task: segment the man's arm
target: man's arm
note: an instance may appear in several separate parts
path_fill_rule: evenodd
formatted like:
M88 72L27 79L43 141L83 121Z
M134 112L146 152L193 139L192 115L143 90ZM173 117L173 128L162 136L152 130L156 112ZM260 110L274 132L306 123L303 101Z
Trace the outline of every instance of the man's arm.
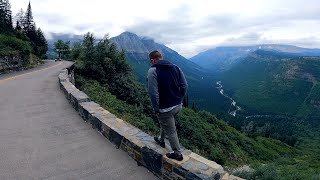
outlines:
M181 96L184 97L186 94L187 93L188 85L184 75L181 69L179 67L180 76L180 80L179 84Z
M157 68L153 67L149 69L148 74L148 91L152 104L153 108L155 112L155 113L159 113L159 96L158 87L157 76L156 69Z

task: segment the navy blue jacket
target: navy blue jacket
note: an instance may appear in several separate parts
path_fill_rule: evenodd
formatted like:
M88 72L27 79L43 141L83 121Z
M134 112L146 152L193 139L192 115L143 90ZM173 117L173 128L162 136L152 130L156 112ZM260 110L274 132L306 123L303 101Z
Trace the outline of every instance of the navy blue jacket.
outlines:
M180 68L166 60L159 60L156 64L152 65L148 72L148 92L155 112L158 113L160 109L164 109L172 107L181 104L185 95L187 91L187 83L184 75Z

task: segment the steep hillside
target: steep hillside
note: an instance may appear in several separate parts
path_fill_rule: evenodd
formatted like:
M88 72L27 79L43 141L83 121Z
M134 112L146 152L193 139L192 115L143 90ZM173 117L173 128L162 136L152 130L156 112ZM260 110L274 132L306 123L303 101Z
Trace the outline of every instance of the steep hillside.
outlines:
M316 116L320 117L319 94L320 70L320 57L295 57L295 54L291 55L287 53L283 53L279 52L258 50L244 58L242 62L236 65L221 75L223 83L228 91L233 94L236 101L244 105L248 110L252 110L264 113L276 113L293 115Z

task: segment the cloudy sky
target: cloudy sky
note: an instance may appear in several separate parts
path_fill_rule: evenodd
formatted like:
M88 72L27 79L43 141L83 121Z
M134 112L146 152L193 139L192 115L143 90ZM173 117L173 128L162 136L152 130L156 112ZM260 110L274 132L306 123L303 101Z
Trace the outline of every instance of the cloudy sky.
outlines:
M153 38L157 42L162 43L175 50L187 57L191 57L200 52L217 46L228 45L249 45L267 43L289 44L305 47L320 48L320 0L160 0L89 0L31 0L33 13L37 26L43 30L49 39L52 32L61 33L83 34L89 31L94 33L96 36L101 37L108 33L111 37L118 35L126 30L137 34L141 36L147 36ZM29 0L10 0L14 15L22 8L26 10Z

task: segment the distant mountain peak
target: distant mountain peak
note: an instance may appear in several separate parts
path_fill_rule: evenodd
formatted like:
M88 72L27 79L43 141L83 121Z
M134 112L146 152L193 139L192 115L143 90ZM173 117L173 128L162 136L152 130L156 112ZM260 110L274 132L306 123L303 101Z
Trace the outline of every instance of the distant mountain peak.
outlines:
M279 44L257 44L259 45L245 46L224 46L216 47L200 53L189 59L190 60L205 68L215 71L219 72L228 70L234 65L239 62L245 57L249 55L266 56L288 57L307 56L320 56L320 49L309 49L291 45Z
M132 32L126 31L122 33L118 36L116 37L123 37L132 38L136 38L144 41L148 41L155 42L153 38L146 36L140 36Z
M127 31L126 31L122 33L118 36L130 36L137 37L139 36L134 33Z

